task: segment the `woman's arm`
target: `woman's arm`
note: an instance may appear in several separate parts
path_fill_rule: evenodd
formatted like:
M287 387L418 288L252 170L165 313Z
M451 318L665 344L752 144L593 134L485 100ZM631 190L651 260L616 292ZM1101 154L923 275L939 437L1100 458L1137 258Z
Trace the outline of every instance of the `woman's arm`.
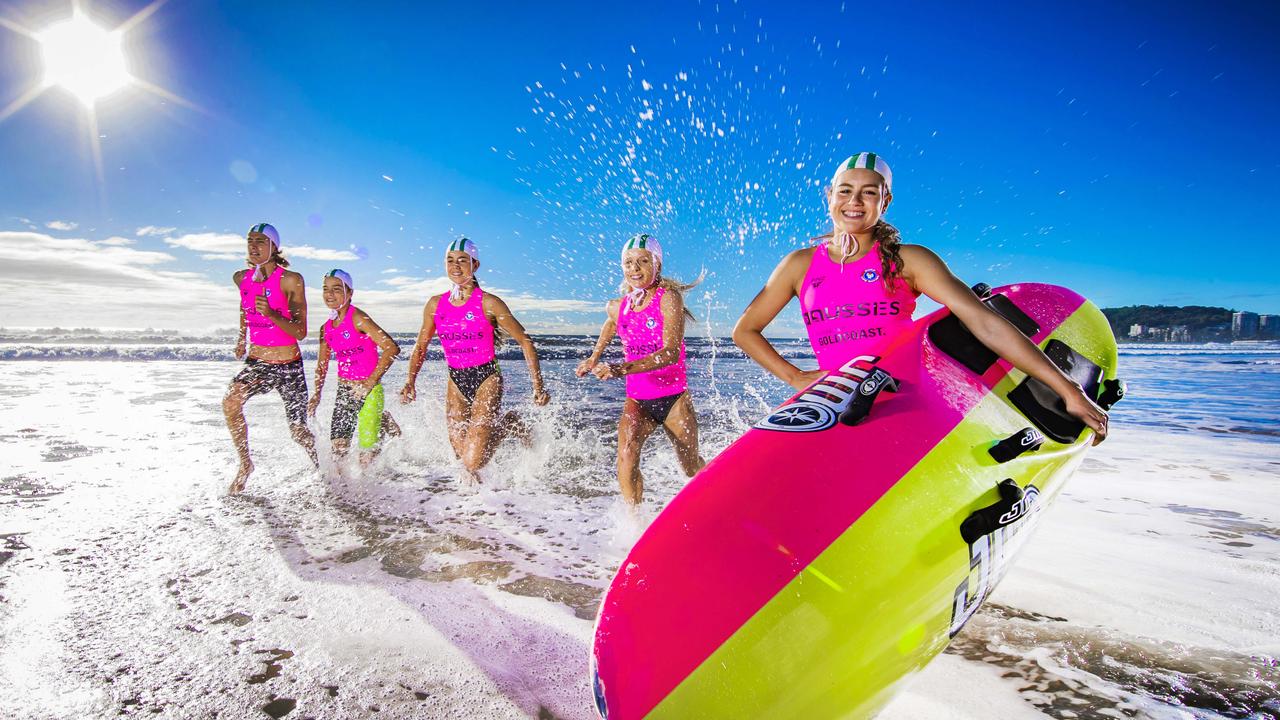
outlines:
M416 339L415 345L410 357L406 382L400 393L402 403L408 404L416 400L416 379L426 357L428 344L434 333L434 316L437 305L440 298L437 296L430 299L424 307L422 324Z
M238 334L234 352L236 358L240 358L244 357L247 351L247 329L245 321L245 310L242 303L239 312L239 321ZM238 291L246 270L240 270L233 273L233 282Z
M1022 371L1046 384L1062 397L1069 413L1095 431L1094 445L1106 438L1107 431L1107 413L1086 396L1082 388L1053 363L1042 351L1008 321L990 309L962 282L956 277L936 254L921 246L907 245L902 247L904 278L917 290L948 308L980 342Z
M352 308L354 313L353 324L356 329L368 336L376 343L379 349L379 360L371 375L362 383L370 390L377 385L400 351L399 345L363 311Z
M485 311L495 324L510 335L520 346L530 373L535 405L545 405L550 398L544 387L539 360L535 345L521 324L514 318L505 302L493 294L485 293L483 301Z
M308 415L314 417L318 407L326 377L331 353L324 336L323 323L320 332L318 354L314 380L314 392L308 403Z
M604 351L615 336L617 327L617 314L620 303L617 299L609 301L606 305L606 319L601 329L598 340L590 356L579 364L575 371L577 377L583 377L595 367Z
M780 262L762 289L747 307L735 325L732 336L733 340L748 356L785 383L798 390L803 389L826 373L820 370L803 371L781 356L763 335L763 331L797 294L813 252L822 251L820 247L816 249L803 249L792 252Z

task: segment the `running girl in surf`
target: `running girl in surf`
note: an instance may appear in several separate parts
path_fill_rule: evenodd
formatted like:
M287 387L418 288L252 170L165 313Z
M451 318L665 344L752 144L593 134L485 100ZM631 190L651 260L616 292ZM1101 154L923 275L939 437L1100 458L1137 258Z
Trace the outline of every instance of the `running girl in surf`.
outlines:
M376 456L378 445L383 435L399 436L400 429L389 414L384 412L385 398L381 379L400 351L399 345L363 311L351 304L354 289L351 275L340 269L333 269L324 277L323 298L331 316L322 325L315 377L315 391L308 406L308 415L314 417L319 404L331 354L337 359L339 379L331 424L330 434L334 455L338 458L345 458L355 432L360 450L360 463L363 468Z
M495 329L500 328L520 345L531 376L534 404L545 405L550 398L544 387L537 353L533 342L502 299L481 289L474 275L480 264L476 243L462 237L448 246L445 255L445 271L453 285L450 291L429 300L424 308L422 325L410 358L407 381L401 391L401 401L407 404L416 400L416 378L425 359L428 344L433 335L439 335L448 368L446 407L449 438L455 454L462 462L473 481L479 482L478 471L487 464L496 448L511 433L527 440L528 430L513 410L499 417L503 390L503 376L495 359Z
M791 252L781 262L737 322L732 339L750 358L799 391L857 355L871 355L911 324L917 296L923 294L948 308L983 344L1016 367L1046 383L1064 399L1067 411L1095 431L1094 445L1107 435L1107 414L1011 323L992 311L932 252L920 245L902 245L899 231L883 219L892 199L892 174L885 160L873 152L856 154L838 165L826 193L833 230L810 247ZM763 331L793 297L799 298L804 322L820 368L804 372L781 356L763 336Z
M643 499L644 479L639 469L640 452L647 438L660 426L671 440L684 473L691 477L706 464L699 453L697 417L687 388L683 323L692 316L685 307L682 293L698 283L687 285L662 275L662 247L655 237L639 233L624 244L621 255L623 281L619 291L624 295L606 304L607 317L594 350L575 370L578 377L591 373L602 380L626 377L626 398L618 426L617 476L624 501L637 507ZM616 334L623 339L624 363L599 363L600 356Z
M224 414L239 460L238 471L229 491L233 494L243 491L254 468L251 460L243 405L248 398L272 391L280 392L293 439L305 450L313 465L318 465L313 436L306 424L307 391L301 354L297 343L306 337L306 306L304 282L300 274L286 270L288 262L280 253L280 236L271 224L261 223L250 228L247 237L248 263L253 267L235 272L232 278L241 295L239 334L235 350L236 357L246 357L245 365L232 381L223 401Z

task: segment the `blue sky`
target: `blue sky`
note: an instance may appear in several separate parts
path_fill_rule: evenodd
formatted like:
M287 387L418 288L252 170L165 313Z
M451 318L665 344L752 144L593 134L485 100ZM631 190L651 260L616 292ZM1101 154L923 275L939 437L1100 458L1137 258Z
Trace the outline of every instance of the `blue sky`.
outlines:
M698 315L724 333L784 253L826 229L821 187L837 161L858 150L878 150L894 168L896 198L888 216L910 241L934 248L967 282L1047 281L1070 286L1105 306L1142 303L1209 304L1280 314L1279 254L1270 211L1280 184L1280 102L1272 90L1280 53L1271 42L1280 14L1274 4L1085 3L992 7L951 3L821 3L711 2L678 4L494 3L367 8L309 3L174 2L160 5L125 36L131 73L184 102L132 87L105 98L95 106L103 172L96 173L85 111L72 96L54 87L0 121L0 268L14 325L230 327L237 303L228 278L240 265L238 239L253 222L272 221L311 286L330 267L343 266L357 278L357 301L390 328L412 330L427 294L443 290L440 250L460 233L478 241L484 261L480 276L535 330L595 330L618 279L617 248L633 231L652 231L664 240L668 270L679 278L708 277L689 297ZM0 107L9 105L41 78L39 45L12 27L36 31L71 12L68 2L0 3ZM98 2L85 7L95 21L114 28L147 5ZM787 311L775 329L797 332L798 312Z

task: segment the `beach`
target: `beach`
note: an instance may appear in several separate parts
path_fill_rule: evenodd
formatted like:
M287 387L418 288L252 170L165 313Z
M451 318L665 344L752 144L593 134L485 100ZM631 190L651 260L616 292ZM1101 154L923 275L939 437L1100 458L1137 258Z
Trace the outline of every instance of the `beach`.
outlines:
M388 407L405 430L365 473L335 470L326 446L334 391L328 387L315 423L323 467L317 473L290 439L278 396L256 397L246 406L256 470L244 495L227 497L235 458L221 413L221 396L239 366L215 338L168 345L107 337L90 340L5 337L0 346L0 432L6 452L0 482L0 715L13 718L162 717L594 718L587 664L595 606L641 527L628 519L617 498L612 457L622 387L572 377L593 338L544 338L550 406L533 408L524 367L505 349L506 406L523 412L534 430L532 447L504 444L476 487L467 485L445 437L441 363L428 362L412 407L390 400L404 382L404 362L387 375ZM1131 395L1114 410L1111 439L1093 449L998 590L943 655L910 681L881 718L1280 718L1280 612L1280 416L1280 346L1150 346L1121 347L1121 371ZM723 341L690 341L691 383L707 458L719 452L788 392ZM645 450L646 516L651 518L685 483L668 442L656 435Z

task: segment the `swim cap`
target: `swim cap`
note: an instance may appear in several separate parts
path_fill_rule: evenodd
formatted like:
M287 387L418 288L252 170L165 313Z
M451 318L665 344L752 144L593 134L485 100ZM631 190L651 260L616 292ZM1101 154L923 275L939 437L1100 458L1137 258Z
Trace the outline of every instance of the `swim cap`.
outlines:
M880 174L884 181L885 186L891 190L892 180L892 173L887 163L876 153L863 152L849 157L837 167L832 179L833 184L840 174L851 169L868 169Z
M354 290L354 286L351 276L346 271L339 269L333 269L324 276L327 278L334 278L338 279L346 286L349 291Z
M466 237L463 237L450 243L446 249L446 259L449 252L461 251L469 255L474 262L479 262L478 248L475 243Z
M661 268L663 257L663 252L660 244L657 238L645 233L641 233L632 237L625 242L622 248L621 255L625 260L625 255L628 250L639 249L649 251L653 256L657 262L658 267Z
M278 249L280 245L280 240L278 232L271 224L265 223L260 223L253 226L249 229L248 234L259 233L268 237L274 246Z

